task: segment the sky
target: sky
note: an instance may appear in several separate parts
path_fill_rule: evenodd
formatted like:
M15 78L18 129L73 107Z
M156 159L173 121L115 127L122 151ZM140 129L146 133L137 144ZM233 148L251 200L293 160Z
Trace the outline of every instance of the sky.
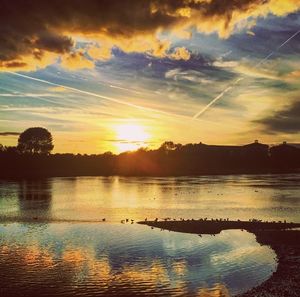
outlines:
M300 143L300 0L121 0L53 0L49 1L31 0L0 0L0 142L4 145L16 145L19 133L30 127L45 127L53 134L54 152L89 153L102 153L108 151L117 153L142 147L157 148L165 141L173 141L177 143L244 144L257 140L270 144L284 142Z

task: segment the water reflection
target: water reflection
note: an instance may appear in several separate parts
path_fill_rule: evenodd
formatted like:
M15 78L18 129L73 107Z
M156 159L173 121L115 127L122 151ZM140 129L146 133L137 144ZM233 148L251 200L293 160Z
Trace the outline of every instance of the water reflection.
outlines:
M265 220L277 220L298 221L300 210L300 175L291 174L289 175L251 175L184 177L165 178L103 177L53 178L43 180L11 181L0 181L0 220L4 221L7 217L11 220L33 217L46 218L53 220L85 220L98 221L105 217L110 222L118 222L126 218L139 220L169 217L174 218L192 218L196 219L201 217L216 218L224 217L234 219L248 220L250 218L257 218Z
M22 218L39 218L37 217L50 218L51 216L52 190L52 184L51 180L33 180L21 181L19 184L18 200L19 204L19 213Z
M217 285L211 288L201 288L197 296L200 297L230 297L231 295L228 289L222 284L215 284Z
M274 259L275 253L267 247L258 245L253 234L237 231L226 231L214 237L208 236L199 237L194 235L164 232L157 230L151 230L145 226L136 225L104 224L86 224L52 223L39 229L35 227L39 223L33 224L16 224L0 225L0 231L2 235L0 242L0 272L2 296L41 296L99 296L103 295L116 296L171 296L229 296L229 291L233 294L252 287L264 281L277 268Z
M112 224L126 218L140 220L146 218L172 218L227 217L235 219L261 218L259 219L298 221L300 210L300 175L262 175L244 176L221 176L161 178L93 177L63 178L54 178L42 180L12 181L0 181L0 256L0 277L1 281L0 296L77 296L121 295L136 296L147 295L166 296L170 295L215 296L233 294L257 285L267 278L275 270L274 252L257 244L254 236L246 232L232 231L223 232L215 237L205 236L201 238L197 236L150 229L145 226ZM100 221L104 216L109 223L100 224L64 223L54 223L58 221ZM6 221L21 221L35 218L37 223L12 223L4 225Z

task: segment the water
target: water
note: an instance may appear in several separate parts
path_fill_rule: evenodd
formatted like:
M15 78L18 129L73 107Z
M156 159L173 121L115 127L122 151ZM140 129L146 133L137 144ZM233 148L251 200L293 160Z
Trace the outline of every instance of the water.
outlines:
M259 284L263 280L267 278L276 267L274 259L275 255L268 247L260 246L255 242L255 237L249 233L237 231L226 231L215 237L206 235L200 238L198 236L150 229L145 226L135 225L101 224L94 223L84 224L59 223L43 224L29 224L11 223L0 227L1 236L0 245L0 274L2 290L12 296L18 296L18 292L22 287L22 296L30 296L34 293L39 292L38 296L98 296L102 294L115 295L123 294L132 295L140 295L145 294L161 296L174 295L196 295L204 288L213 288L222 283L221 291L228 287L232 293L238 292Z
M120 224L121 220L127 218L137 220L170 217L198 218L203 217L242 219L257 218L275 220L299 221L300 207L300 175L243 175L238 176L225 176L162 178L89 177L67 178L53 178L41 180L0 181L0 277L1 281L0 296L66 296L133 295L180 296L184 295L199 296L217 296L217 292L222 292L226 296L237 294L257 285L267 279L276 268L276 256L270 248L257 243L253 234L237 230L225 231L215 236L206 235L202 236L163 231L136 224ZM98 222L105 218L107 222Z

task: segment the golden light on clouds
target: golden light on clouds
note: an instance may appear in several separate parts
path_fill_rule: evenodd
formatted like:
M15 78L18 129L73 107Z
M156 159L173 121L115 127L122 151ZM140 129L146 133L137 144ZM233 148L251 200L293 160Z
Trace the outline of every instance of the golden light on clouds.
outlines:
M182 47L178 48L176 48L172 54L170 56L172 59L177 60L189 60L190 58L190 53L186 48Z
M76 51L78 52L73 52L62 57L61 64L64 68L71 70L84 69L89 69L94 68L94 63L86 58L83 51Z
M58 11L56 2L48 1L37 2L35 7L29 11L25 3L20 2L17 7L13 2L2 9L0 21L2 42L0 48L2 54L0 58L0 70L8 69L13 71L21 69L28 71L44 67L53 63L53 59L60 58L62 67L72 70L83 68L92 68L93 60L110 58L112 48L116 46L127 52L145 52L157 57L171 56L172 48L171 39L165 34L163 40L161 32L180 36L184 33L184 38L191 36L191 28L206 34L216 32L221 38L225 38L244 29L249 30L256 25L257 18L266 17L270 14L281 17L300 9L300 0L272 0L268 1L260 0L232 1L202 0L173 1L169 0L140 2L141 1L116 1L112 0L108 2L90 0L81 5L79 0L70 6L69 1L60 1ZM77 52L77 46L78 36L82 36L89 43L84 48L82 53ZM187 52L183 49L175 52L175 58L188 58ZM100 46L89 50L90 45L99 42ZM15 45L11 47L11 40L15 40ZM88 54L92 60L87 59L86 54ZM106 43L104 48L102 42Z
M255 0L233 1L205 0L150 0L142 3L138 0L111 1L105 2L96 0L78 1L55 0L51 1L36 1L30 9L21 1L8 1L0 13L0 40L0 73L3 77L1 121L3 131L21 132L25 126L43 125L52 132L55 140L55 152L98 153L109 151L116 153L143 148L156 149L165 141L171 140L177 143L189 143L193 142L233 144L244 143L262 134L261 142L267 140L270 134L257 120L293 105L297 98L300 74L299 70L297 38L299 39L297 18L287 14L300 12L300 0ZM17 135L1 134L1 143L5 145L16 145ZM272 135L276 139L286 138L281 130ZM15 72L36 70L40 72L28 74ZM242 78L241 82L232 88L231 83ZM196 113L202 116L195 121L191 120ZM222 40L235 34L236 36L227 41Z
M105 46L101 45L103 46L91 46L88 51L88 55L92 58L98 60L106 60L110 59L112 55L111 54L111 50L109 47Z
M34 71L40 69L42 69L56 62L58 55L59 54L47 51L40 52L39 56L36 55L38 51L34 50L32 54L26 54L22 56L15 60L0 61L0 71L7 71L5 70L14 71L29 71L27 72Z

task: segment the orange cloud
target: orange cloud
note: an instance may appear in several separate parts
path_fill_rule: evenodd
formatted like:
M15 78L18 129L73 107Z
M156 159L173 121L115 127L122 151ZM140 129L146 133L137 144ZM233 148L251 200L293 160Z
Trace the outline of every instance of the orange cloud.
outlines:
M177 47L179 48L175 48L174 52L168 56L172 59L177 60L189 60L190 58L190 53L186 48L182 47Z
M80 68L92 68L92 62L83 55L77 52L75 42L78 36L82 37L89 42L99 42L100 47L85 48L90 58L104 60L110 58L112 46L116 46L127 52L146 52L154 56L163 57L167 55L171 45L171 41L167 39L162 40L158 37L161 32L168 32L184 38L190 38L189 28L194 27L200 32L208 34L216 31L221 38L226 38L237 31L245 29L249 31L255 24L255 20L259 17L265 17L270 14L281 17L300 9L300 0L254 0L232 1L208 0L151 0L147 1L133 0L112 0L108 1L88 0L53 0L49 1L31 0L30 7L26 1L11 0L1 3L0 10L0 70L9 69L15 71L20 70L29 71L44 67L57 61L60 57L62 66L72 70ZM188 55L187 51L179 48L173 55L174 59L187 59Z
M300 70L295 70L293 71L288 74L287 74L285 78L288 80L295 81L299 81L300 79Z
M78 52L72 52L63 56L62 55L61 66L70 70L86 69L90 69L94 68L94 63L86 58L84 55L85 54L81 51L76 51Z
M55 53L46 51L42 51L39 57L36 56L34 52L32 53L34 54L27 54L11 60L1 61L0 59L0 71L6 71L4 70L15 71L33 71L35 70L44 68L49 65L55 63L59 56Z
M112 54L111 55L111 50L109 47L101 46L102 47L97 46L93 46L88 49L88 55L92 58L96 60L107 60L111 58Z

